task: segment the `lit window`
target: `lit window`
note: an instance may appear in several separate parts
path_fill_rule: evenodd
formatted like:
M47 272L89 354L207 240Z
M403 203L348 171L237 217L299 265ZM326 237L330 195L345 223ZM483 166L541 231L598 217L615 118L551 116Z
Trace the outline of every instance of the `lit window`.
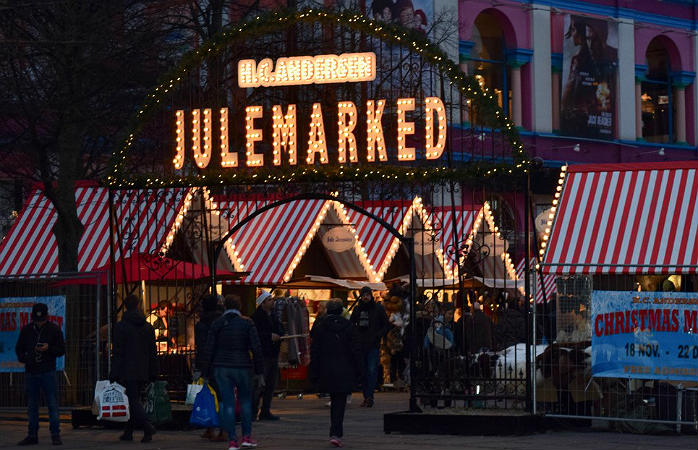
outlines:
M672 83L671 85L669 54L659 39L655 38L648 47L646 54L648 70L646 76L641 84L642 138L648 142L674 142Z

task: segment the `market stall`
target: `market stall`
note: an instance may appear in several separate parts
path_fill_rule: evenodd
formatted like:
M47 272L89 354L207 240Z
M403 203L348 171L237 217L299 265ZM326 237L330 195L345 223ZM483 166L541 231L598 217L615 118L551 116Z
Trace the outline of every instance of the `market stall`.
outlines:
M543 239L543 273L557 276L557 342L560 348L554 348L542 362L543 373L549 382L545 406L547 411L563 415L583 415L620 420L631 418L642 423L669 421L677 424L693 422L693 408L685 408L695 402L695 392L685 389L694 385L698 375L698 361L691 353L698 345L695 322L698 305L698 242L695 238L698 221L696 162L667 162L650 164L594 165L563 167L547 232ZM557 388L556 395L550 396L551 385Z

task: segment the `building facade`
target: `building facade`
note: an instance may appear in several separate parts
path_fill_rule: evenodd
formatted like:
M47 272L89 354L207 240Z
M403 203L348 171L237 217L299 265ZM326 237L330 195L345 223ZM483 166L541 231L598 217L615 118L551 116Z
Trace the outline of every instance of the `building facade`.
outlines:
M543 159L549 167L566 163L628 163L667 160L696 159L698 94L694 84L697 60L696 16L698 7L695 1L628 1L624 0L566 1L541 1L473 0L458 2L459 28L458 60L464 72L477 76L483 88L493 90L502 107L520 128L530 154Z

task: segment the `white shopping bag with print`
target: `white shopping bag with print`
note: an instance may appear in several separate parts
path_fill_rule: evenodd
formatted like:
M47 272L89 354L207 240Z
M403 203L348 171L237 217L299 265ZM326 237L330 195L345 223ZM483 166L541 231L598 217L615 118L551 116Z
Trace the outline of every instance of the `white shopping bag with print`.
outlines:
M99 411L98 416L98 420L103 420L119 422L127 422L129 419L129 405L128 398L125 393L125 388L117 383L110 383L100 394L98 398L98 405Z

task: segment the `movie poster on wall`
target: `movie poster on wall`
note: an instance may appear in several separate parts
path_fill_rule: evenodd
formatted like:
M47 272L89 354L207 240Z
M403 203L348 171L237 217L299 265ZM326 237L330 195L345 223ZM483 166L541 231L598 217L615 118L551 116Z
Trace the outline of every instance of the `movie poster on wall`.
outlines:
M369 17L373 19L388 22L399 24L405 27L426 33L433 25L434 18L433 7L433 0L368 0L366 3L366 10Z
M565 135L594 138L613 139L616 115L615 108L617 91L616 86L618 36L617 25L606 21L582 16L565 15L564 22L563 59L561 99L560 132Z

